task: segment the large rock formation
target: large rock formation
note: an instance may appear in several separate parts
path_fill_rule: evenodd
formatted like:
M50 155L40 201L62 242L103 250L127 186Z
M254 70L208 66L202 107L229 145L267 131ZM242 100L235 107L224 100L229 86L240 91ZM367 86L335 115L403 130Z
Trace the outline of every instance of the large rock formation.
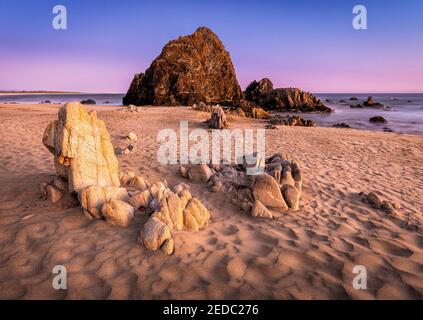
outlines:
M242 94L230 56L217 36L209 28L201 27L192 34L171 41L165 46L160 54L146 71L135 76L126 95L123 99L123 104L148 105L192 105L200 102L228 104L232 104L241 98Z
M332 110L324 105L320 100L310 93L301 90L297 88L281 88L273 89L273 84L269 79L265 78L259 81L253 81L246 89L244 93L246 99L251 102L256 104L264 108L278 111L307 112L331 112Z
M94 110L89 112L79 103L75 102L73 103L68 103L61 107L58 114L58 119L50 123L45 130L43 138L43 143L54 156L54 162L57 173L68 181L70 193L78 193L83 189L90 186L109 187L120 187L118 175L118 162L115 156L113 147L110 141L110 137L103 121L98 119Z

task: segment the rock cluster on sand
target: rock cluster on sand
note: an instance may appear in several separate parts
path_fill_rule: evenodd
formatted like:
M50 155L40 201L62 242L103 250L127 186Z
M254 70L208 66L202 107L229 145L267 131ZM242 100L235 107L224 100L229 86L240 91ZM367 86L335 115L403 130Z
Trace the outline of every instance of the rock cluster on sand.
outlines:
M173 40L166 44L161 53L144 73L136 74L126 95L123 99L123 104L149 105L191 105L201 102L227 104L232 104L241 98L242 93L238 83L233 65L229 55L219 38L209 28L201 27L192 34Z
M76 194L86 216L90 218L103 219L109 224L122 227L128 227L132 220L136 209L144 209L149 210L153 213L139 234L139 240L147 249L154 250L160 248L165 254L172 254L174 246L171 230L187 230L196 231L207 225L210 219L210 213L200 200L192 196L186 185L180 184L169 188L165 181L151 184L142 177L131 173L123 174L118 172L118 162L114 154L110 138L103 121L97 119L95 111L89 112L79 103L69 103L61 107L58 114L58 119L48 125L44 134L43 143L54 156L54 161L58 175L51 181L41 183L40 190L42 197L50 199L53 203L58 202L66 194ZM137 136L131 132L126 138L137 141Z
M222 192L229 197L231 202L243 210L256 217L274 218L274 212L282 212L290 209L295 211L299 209L299 203L302 191L302 175L297 162L288 160L280 154L277 154L261 162L258 158L254 165L249 165L244 158L244 164L240 165L228 165L222 164L209 166L205 164L193 165L189 167L180 166L179 170L182 177L188 178L193 181L206 183L212 192ZM250 168L260 169L261 168L263 172L257 175L248 175Z
M259 81L253 81L246 89L244 93L245 99L256 104L257 105L266 109L281 111L302 112L331 112L332 110L324 105L320 100L310 93L301 90L297 88L281 88L273 89L273 84L267 77Z
M275 125L299 126L308 127L315 127L316 123L313 121L304 119L298 116L287 116L289 117L279 115L275 115L270 118L269 123Z
M130 205L136 209L142 209L152 212L150 217L139 234L138 241L150 250L155 250L160 249L165 253L170 255L173 251L173 247L174 243L172 235L172 230L179 231L183 230L190 231L197 231L203 228L209 223L210 217L209 210L202 203L199 199L192 196L187 185L183 184L178 184L170 188L165 181L157 182L152 184L140 177L133 174L121 174L120 178L123 185L134 188L136 191L132 192L128 201Z
M392 215L396 213L396 210L400 209L399 205L398 204L394 202L390 202L385 200L381 200L379 196L374 192L371 192L367 194L363 192L360 192L359 195L361 201L369 205L373 208L382 210L388 214Z

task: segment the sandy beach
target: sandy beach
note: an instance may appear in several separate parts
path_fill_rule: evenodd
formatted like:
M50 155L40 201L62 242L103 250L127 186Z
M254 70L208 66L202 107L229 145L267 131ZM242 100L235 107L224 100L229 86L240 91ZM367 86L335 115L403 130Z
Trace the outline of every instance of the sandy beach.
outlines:
M49 122L57 118L58 105L0 105L0 286L0 299L423 299L423 137L352 129L292 127L282 126L275 130L266 130L266 155L282 152L292 156L301 163L304 179L300 210L296 212L289 211L273 220L255 219L242 212L220 194L212 194L204 184L191 182L177 175L177 166L162 166L157 161L157 132L164 128L179 130L179 120L188 120L190 129L204 128L208 114L185 107L143 107L143 112L131 113L120 107L94 107L99 118L104 119L114 147L122 144L125 136L132 131L139 136L134 154L118 155L121 171L132 170L152 181L164 179L171 183L183 182L190 184L191 190L211 211L211 224L199 232L175 232L175 252L171 256L149 251L137 243L137 236L147 217L137 210L131 226L126 229L113 227L100 220L87 220L80 207L68 209L40 198L39 185L42 180L55 174L52 156L42 144L43 132ZM399 204L401 208L395 215L388 215L361 202L357 194L361 191L374 191L382 198ZM53 290L52 285L54 265L65 265L68 271L68 290ZM367 267L368 290L355 290L351 284L355 275L352 271L357 264ZM230 116L230 128L264 128L265 121Z

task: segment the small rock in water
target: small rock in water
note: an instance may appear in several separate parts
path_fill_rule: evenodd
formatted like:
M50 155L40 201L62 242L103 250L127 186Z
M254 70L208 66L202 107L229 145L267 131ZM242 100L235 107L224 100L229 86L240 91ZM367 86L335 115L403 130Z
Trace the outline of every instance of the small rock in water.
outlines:
M376 117L371 117L369 120L370 123L387 123L387 121L384 117L380 116L374 116Z
M348 124L344 123L336 123L338 124L334 124L333 127L340 128L351 128Z
M80 103L84 105L95 105L96 103L96 101L92 99L85 99L87 100L82 100Z

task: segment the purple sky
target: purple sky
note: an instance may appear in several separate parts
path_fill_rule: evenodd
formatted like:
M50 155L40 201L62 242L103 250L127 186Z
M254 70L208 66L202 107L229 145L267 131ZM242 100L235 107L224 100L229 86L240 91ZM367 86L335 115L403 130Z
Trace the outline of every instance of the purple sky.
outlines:
M352 28L352 8L357 2L348 0L304 1L170 1L146 1L124 0L60 1L68 8L68 31L55 31L51 25L53 17L52 10L57 1L1 0L0 5L0 89L31 90L41 89L92 92L125 92L134 74L145 70L169 40L191 33L198 27L203 25L211 28L220 37L233 60L239 81L243 89L253 80L269 77L276 87L297 87L314 92L423 92L423 0L390 1L371 0L358 2L368 7L368 30L358 31Z

